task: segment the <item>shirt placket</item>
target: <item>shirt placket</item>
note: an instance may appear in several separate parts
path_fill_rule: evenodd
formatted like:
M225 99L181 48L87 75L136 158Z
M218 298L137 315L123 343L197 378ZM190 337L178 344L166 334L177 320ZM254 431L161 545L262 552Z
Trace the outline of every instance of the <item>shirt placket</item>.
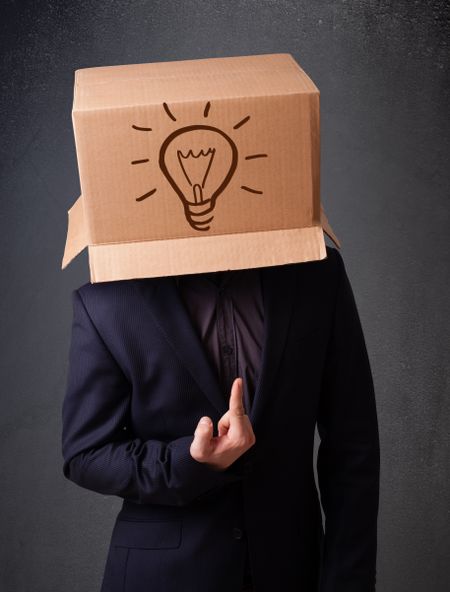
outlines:
M236 341L236 334L234 324L233 305L232 300L225 286L218 289L217 310L217 327L222 366L222 384L225 391L225 395L229 401L232 383L237 376L238 369L238 365Z

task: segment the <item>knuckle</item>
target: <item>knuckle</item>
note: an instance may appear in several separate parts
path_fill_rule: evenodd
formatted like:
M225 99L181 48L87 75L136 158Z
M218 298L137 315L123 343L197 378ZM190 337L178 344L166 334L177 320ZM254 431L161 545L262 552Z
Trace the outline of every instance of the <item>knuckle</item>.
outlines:
M254 437L253 439L252 435L248 435L246 439L247 445L248 446L249 446L253 445L254 441Z
M252 430L246 430L246 431L245 435L248 443L251 443L254 439L255 438L254 434Z
M238 449L242 449L246 447L247 445L247 439L245 435L241 436L239 436L236 440L236 446Z
M245 445L247 448L252 446L256 442L256 438L253 432L247 432L245 435Z
M205 458L205 454L203 450L201 449L195 448L192 450L191 448L191 454L195 460L199 461L200 462L204 462Z

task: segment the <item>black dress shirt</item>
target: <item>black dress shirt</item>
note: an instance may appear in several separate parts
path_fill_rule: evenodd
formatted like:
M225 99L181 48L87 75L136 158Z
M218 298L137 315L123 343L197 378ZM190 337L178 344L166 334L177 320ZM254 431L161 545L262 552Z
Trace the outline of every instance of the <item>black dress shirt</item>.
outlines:
M235 377L242 377L243 383L244 406L248 414L250 411L261 367L264 332L264 320L263 299L259 269L234 270L185 275L176 277L179 291L195 328L204 345L206 353L213 367L216 371L223 394L228 404L232 385ZM244 590L251 590L251 577L247 548L244 583Z

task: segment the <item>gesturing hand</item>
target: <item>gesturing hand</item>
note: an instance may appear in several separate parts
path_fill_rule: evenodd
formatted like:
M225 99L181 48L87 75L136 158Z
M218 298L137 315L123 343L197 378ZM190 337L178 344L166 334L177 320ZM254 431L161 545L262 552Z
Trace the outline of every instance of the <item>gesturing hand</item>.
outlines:
M242 378L236 378L233 383L229 401L229 409L220 419L218 423L218 436L213 437L213 421L207 416L201 418L194 432L194 439L190 447L191 456L197 461L206 463L217 470L224 470L249 449L253 446L256 440L248 415L246 415L243 400Z

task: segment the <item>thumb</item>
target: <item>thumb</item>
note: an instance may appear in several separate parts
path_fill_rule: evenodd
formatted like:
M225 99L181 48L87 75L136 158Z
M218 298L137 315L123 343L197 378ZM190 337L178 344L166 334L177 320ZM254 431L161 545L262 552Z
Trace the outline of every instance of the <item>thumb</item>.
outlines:
M191 445L191 451L193 451L198 459L199 459L207 455L210 449L210 445L212 437L213 431L213 423L210 417L204 416L199 421L196 427L194 434L194 439Z

